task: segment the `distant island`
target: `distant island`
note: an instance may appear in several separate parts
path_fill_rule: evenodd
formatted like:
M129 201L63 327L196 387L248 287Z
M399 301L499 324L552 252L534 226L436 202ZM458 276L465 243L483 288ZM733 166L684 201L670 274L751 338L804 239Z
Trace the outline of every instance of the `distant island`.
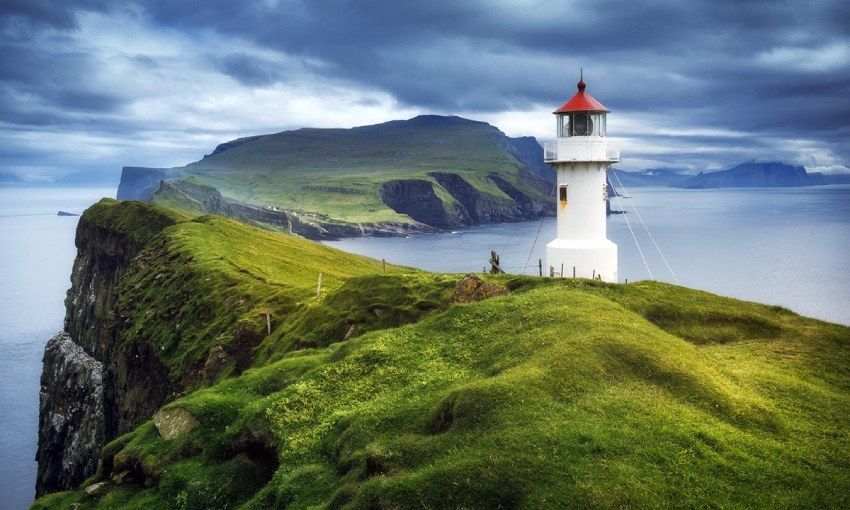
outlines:
M702 172L685 180L670 182L668 186L690 189L756 187L794 187L846 183L850 183L850 175L824 175L820 173L808 173L803 166L786 164L779 162L747 162L726 170L708 173Z

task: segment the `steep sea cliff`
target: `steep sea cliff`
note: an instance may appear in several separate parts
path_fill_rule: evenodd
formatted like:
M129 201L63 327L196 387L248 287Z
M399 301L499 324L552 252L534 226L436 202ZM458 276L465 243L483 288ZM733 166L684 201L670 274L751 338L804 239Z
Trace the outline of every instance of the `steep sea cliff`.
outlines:
M162 404L171 389L161 367L142 343L127 348L117 341L125 327L116 317L115 310L120 294L120 281L130 270L131 261L159 231L175 221L169 214L142 204L135 204L127 207L137 210L121 219L100 214L95 205L79 221L75 242L78 252L72 271L71 284L67 297L64 330L48 342L45 352L40 395L37 495L72 488L94 474L101 460L100 451L106 442L136 426Z

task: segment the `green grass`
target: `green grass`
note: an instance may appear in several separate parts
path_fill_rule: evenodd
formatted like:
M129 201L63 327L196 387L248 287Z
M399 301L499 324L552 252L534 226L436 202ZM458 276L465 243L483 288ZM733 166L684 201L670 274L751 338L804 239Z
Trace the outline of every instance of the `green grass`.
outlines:
M110 486L105 495L89 499L74 491L39 499L33 508L68 508L77 501L85 508L646 508L669 507L754 508L847 508L850 498L850 328L798 316L790 311L655 282L615 285L586 280L563 280L510 276L487 277L512 289L509 295L469 304L451 304L451 293L462 275L440 275L394 267L384 274L377 263L293 237L266 232L219 218L204 217L167 227L142 254L146 270L125 283L130 288L142 282L163 282L139 286L137 317L150 316L125 341L164 342L163 358L178 376L200 358L214 336L270 307L276 322L253 351L252 368L167 404L190 411L202 424L181 438L163 440L150 421L107 446L101 479L127 469L146 482ZM321 299L315 297L315 279L320 270L327 285ZM180 338L166 339L179 324Z

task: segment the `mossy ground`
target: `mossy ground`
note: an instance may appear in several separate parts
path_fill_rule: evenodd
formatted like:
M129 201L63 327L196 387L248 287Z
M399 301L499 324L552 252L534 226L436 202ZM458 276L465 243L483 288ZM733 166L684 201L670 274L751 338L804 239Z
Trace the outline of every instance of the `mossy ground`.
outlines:
M451 291L463 275L438 275L391 266L385 274L378 263L296 238L255 229L219 218L204 217L166 228L139 259L145 266L125 286L139 288L127 317L150 317L133 330L147 341L162 342L162 358L178 377L240 321L254 321L270 307L276 320L252 352L252 368L167 404L190 411L202 424L181 438L164 440L150 421L105 447L106 466L92 482L128 470L137 478L92 498L75 491L38 499L33 508L67 508L73 503L94 508L568 508L577 507L848 508L850 495L850 328L801 317L785 309L750 303L656 282L615 285L585 280L560 280L510 276L486 277L511 289L510 295L467 304L451 304ZM315 298L317 272L323 272L324 294Z

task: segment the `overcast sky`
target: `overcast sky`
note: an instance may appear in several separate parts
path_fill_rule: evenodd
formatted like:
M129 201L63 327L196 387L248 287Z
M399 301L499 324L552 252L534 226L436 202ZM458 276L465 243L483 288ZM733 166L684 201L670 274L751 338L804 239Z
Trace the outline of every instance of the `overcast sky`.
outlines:
M302 127L350 127L429 113L455 114L492 123L511 136L532 135L543 141L555 135L551 112L574 93L579 67L584 67L589 92L611 109L608 134L620 139L624 169L671 167L693 171L722 169L744 160L780 160L804 165L811 171L847 171L850 159L850 1L750 2L427 1L413 2L242 0L104 2L97 0L0 0L0 169L30 176L54 175L81 170L118 170L123 165L178 166L200 158L217 144L235 137Z

